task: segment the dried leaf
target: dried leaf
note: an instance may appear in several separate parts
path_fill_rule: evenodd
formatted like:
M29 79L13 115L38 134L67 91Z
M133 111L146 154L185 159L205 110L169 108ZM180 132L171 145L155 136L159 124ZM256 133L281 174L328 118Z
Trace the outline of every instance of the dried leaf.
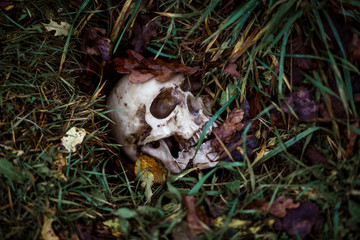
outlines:
M128 41L133 47L136 52L143 53L146 49L147 45L149 44L151 39L157 36L160 26L157 22L161 21L161 17L157 17L156 19L150 19L152 18L148 15L144 14L139 14L135 22L132 27L128 33Z
M103 222L104 225L108 227L111 231L113 236L118 237L120 237L122 234L122 230L121 226L120 221L119 221L116 219L110 219L108 220Z
M199 234L205 232L206 230L203 225L208 225L208 226L212 224L212 220L207 214L204 208L203 208L199 206L195 206L197 202L197 199L193 196L185 196L183 202L184 200L184 204L188 209L187 217L186 217L189 229L196 234Z
M213 129L213 132L218 135L222 142L226 144L232 142L235 138L235 133L240 131L242 130L244 125L242 121L244 117L244 110L242 109L233 109L230 113L228 117L220 126ZM217 151L219 152L223 150L223 148L221 144L218 139L214 138L211 143L212 147Z
M241 231L237 233L244 236L249 236L249 234L253 235L261 231L264 227L269 226L271 227L275 222L275 220L273 219L266 220L254 222L249 220L236 219L233 219L228 223L227 227L230 228L239 230ZM214 225L215 227L220 229L224 227L227 219L223 217L219 217L214 220Z
M319 109L319 105L314 101L308 89L304 87L300 87L296 92L291 94L290 96L286 98L287 103L290 105L300 120L310 120L316 118ZM291 114L290 110L287 106L283 106L284 113Z
M182 64L176 61L167 62L160 59L145 58L139 53L133 50L128 49L127 51L128 58L118 58L114 59L114 64L118 66L116 68L117 72L122 73L130 73L130 78L129 78L132 83L140 83L145 82L155 77L157 81L162 82L169 80L172 75L178 73L182 73L190 75L198 71L199 67L189 67Z
M60 147L65 149L69 152L76 152L77 149L82 142L85 136L86 136L86 132L84 129L75 127L72 127L71 129L67 131L64 137L62 137Z
M299 207L294 209L288 210L286 217L283 219L279 219L275 226L279 230L285 230L290 236L294 237L299 235L303 240L309 233L318 234L322 231L323 225L324 220L319 213L319 207L314 203L302 203Z
M153 158L149 156L145 155L141 155L135 164L135 173L137 177L143 170L149 169L145 172L151 172L154 176L154 183L157 184L162 184L166 179L167 169Z
M294 203L293 199L284 197L285 196L281 196L276 199L275 200L271 206L269 210L269 213L277 217L284 217L286 214L287 209L289 209L298 208L300 205L300 203ZM266 204L265 204L262 209L263 211L267 209L268 205ZM265 207L266 205L266 209Z
M67 179L62 171L64 167L65 166L67 165L67 161L63 153L59 153L56 155L56 159L53 163L56 167L56 177L58 177L66 181L67 181Z
M48 24L42 23L42 24L48 32L52 31L56 31L55 32L54 36L68 36L71 26L71 25L65 22L61 22L59 25L57 22L50 20L50 23Z
M129 78L130 82L135 83L135 84L142 83L148 81L154 77L154 75L150 73L146 73L144 74L140 72L136 71L132 71L130 74Z
M235 63L231 63L229 64L228 64L224 70L224 72L232 76L238 77L242 77L241 76L237 69L237 65Z
M141 177L142 185L145 189L145 195L148 203L149 202L150 202L153 194L151 188L154 183L158 184L162 184L166 179L167 169L153 158L149 156L145 155L141 155L135 164L135 172L136 176L137 176L143 172L143 174ZM144 172L142 171L147 170Z
M59 240L58 236L55 233L52 227L52 224L54 220L53 218L49 218L48 216L44 215L44 222L41 231L41 235L44 240Z
M269 212L271 214L277 217L282 218L286 216L288 208L289 209L298 208L300 205L300 203L294 203L293 199L284 197L285 196L281 196L281 197L276 198L270 207ZM269 204L269 202L267 202L263 204L260 209L265 213L267 211Z
M86 52L87 54L94 55L102 56L103 59L107 61L110 59L110 39L109 39L105 37L106 31L105 29L101 28L93 27L89 27L85 33L85 34L82 40L82 51Z

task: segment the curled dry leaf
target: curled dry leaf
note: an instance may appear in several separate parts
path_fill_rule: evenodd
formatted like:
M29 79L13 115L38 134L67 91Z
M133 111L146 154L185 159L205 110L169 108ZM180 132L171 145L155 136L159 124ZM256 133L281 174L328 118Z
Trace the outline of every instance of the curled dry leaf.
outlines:
M195 206L197 202L197 199L193 196L185 196L183 201L184 201L185 206L188 208L188 212L186 217L189 229L196 234L199 234L205 232L206 230L203 225L203 224L208 225L208 226L212 224L212 220L207 214L205 210L205 209L200 206Z
M95 55L102 56L103 59L107 61L110 59L110 39L109 39L105 37L106 31L105 29L101 28L93 27L89 27L85 33L82 40L82 51L83 51L90 55Z
M220 126L213 129L213 133L217 134L218 136L224 144L230 143L231 142L236 138L235 134L243 129L244 124L242 123L244 116L244 110L242 109L233 109L230 113L228 117ZM212 147L217 151L219 152L223 150L221 144L217 138L214 138L211 143Z
M191 67L185 66L177 61L173 61L169 62L159 59L145 58L139 53L133 50L128 49L127 51L128 58L118 58L114 59L114 64L118 66L116 68L117 72L126 74L130 74L129 79L132 83L140 83L145 82L155 77L157 81L162 82L169 80L172 75L176 73L182 73L190 75L193 74L199 70L199 67Z
M300 87L296 92L291 94L290 96L286 98L287 103L290 105L300 120L310 120L316 118L319 108L319 106L315 101L311 95L309 90L308 89L304 87ZM287 106L283 106L284 113L291 114L290 110Z

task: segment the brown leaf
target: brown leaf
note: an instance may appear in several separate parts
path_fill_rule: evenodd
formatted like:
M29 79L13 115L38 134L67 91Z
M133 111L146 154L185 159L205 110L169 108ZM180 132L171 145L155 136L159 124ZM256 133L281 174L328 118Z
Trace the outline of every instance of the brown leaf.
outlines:
M212 224L212 220L207 214L204 208L202 208L199 206L195 206L197 202L197 199L193 196L185 196L183 202L184 200L184 205L188 208L188 212L186 217L189 229L196 234L199 234L204 232L207 230L203 227L202 223L208 225L208 226Z
M235 63L232 63L228 64L224 70L224 72L229 74L229 75L237 77L241 77L241 76L237 69L237 65Z
M147 81L153 78L154 76L153 74L149 73L143 73L136 71L132 71L129 77L130 82L135 83L142 83Z
M315 101L311 95L309 90L308 89L304 87L300 87L296 92L291 94L290 96L286 98L287 103L290 105L301 121L302 120L310 120L316 118L319 108L319 106ZM287 106L283 106L284 113L291 114L290 110Z
M284 197L285 196L281 196L281 197L276 198L270 207L269 212L271 214L277 217L281 218L285 217L287 213L287 209L289 209L298 208L300 205L300 203L294 203L293 199ZM268 208L269 204L269 202L266 202L265 204L261 206L261 210L264 212L266 212Z
M120 73L130 73L130 81L133 83L140 83L145 82L155 77L157 81L161 82L165 82L169 80L172 75L176 73L182 73L190 75L198 71L199 67L189 67L182 64L176 61L167 62L160 59L145 58L139 53L133 50L126 50L128 58L118 58L114 59L114 64L119 67L114 68Z
M232 142L235 138L235 133L240 131L242 130L244 125L242 121L244 117L244 110L242 109L233 109L230 113L228 117L220 126L213 129L213 132L218 135L222 142L225 144ZM219 151L223 150L221 145L218 139L214 138L211 143L212 147L217 151Z
M83 51L90 55L95 55L102 56L103 59L107 61L110 59L110 39L109 39L103 36L106 34L106 30L102 28L93 27L89 27L85 33L82 40L82 51Z
M163 18L159 17L152 19L149 15L143 14L139 14L134 23L133 26L128 33L128 42L133 46L134 50L141 53L145 52L147 45L150 43L151 39L157 36L160 25L158 24L162 19Z
M283 219L279 219L275 225L277 230L285 230L290 236L294 237L298 235L303 239L309 234L311 233L316 235L321 233L323 226L324 221L323 217L319 214L319 210L318 206L314 203L303 203L297 208L288 210L286 217Z

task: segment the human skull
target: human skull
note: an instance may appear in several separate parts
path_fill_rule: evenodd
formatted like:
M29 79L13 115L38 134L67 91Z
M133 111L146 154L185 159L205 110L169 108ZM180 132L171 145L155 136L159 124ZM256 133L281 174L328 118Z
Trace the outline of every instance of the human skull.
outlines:
M194 157L196 146L203 128L212 116L200 97L196 99L191 92L182 90L181 87L185 80L185 76L182 74L173 75L167 82L160 83L154 78L143 83L136 84L129 82L129 75L125 75L116 85L109 95L108 104L111 111L108 115L113 122L112 129L115 137L128 157L135 161L142 152L151 156L161 161L165 167L173 173L178 173L185 169L190 160ZM213 149L209 141L205 141L201 146L193 160L193 165L202 168L207 168L214 167L217 163L218 154ZM213 125L207 132L206 137L210 135Z

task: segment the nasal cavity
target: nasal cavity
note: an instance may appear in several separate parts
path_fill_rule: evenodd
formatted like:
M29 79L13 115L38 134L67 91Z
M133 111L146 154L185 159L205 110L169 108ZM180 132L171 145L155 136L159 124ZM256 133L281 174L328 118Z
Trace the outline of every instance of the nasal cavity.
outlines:
M188 95L187 98L187 103L188 109L191 114L196 116L198 115L201 108L201 104L195 100L194 96L190 95Z
M155 118L159 119L163 119L169 116L179 103L178 99L173 96L173 89L171 88L167 88L158 94L151 104L150 108L150 112Z

